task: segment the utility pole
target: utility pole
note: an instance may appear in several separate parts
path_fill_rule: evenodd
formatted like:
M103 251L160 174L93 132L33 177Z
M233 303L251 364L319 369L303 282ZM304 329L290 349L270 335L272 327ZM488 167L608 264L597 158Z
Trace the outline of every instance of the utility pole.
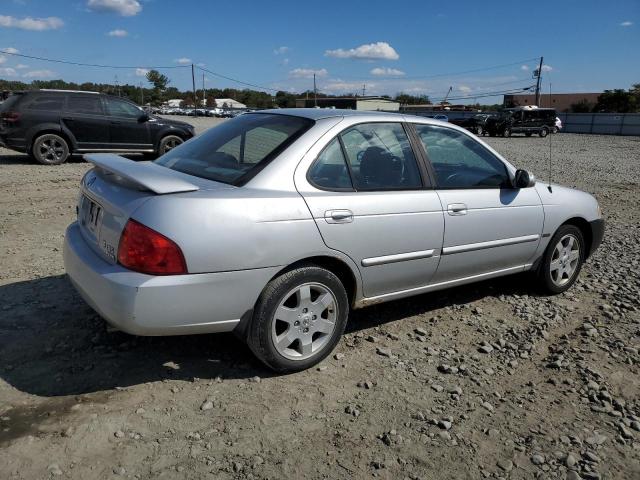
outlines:
M206 107L206 100L205 81L205 75L203 71L202 77L202 81L203 99L203 107Z
M537 80L535 94L535 102L536 106L540 106L539 102L540 100L540 90L542 71L543 62L543 58L541 55L538 69L534 72L537 77Z
M363 84L362 93L363 98L365 96L366 88L366 84Z
M144 106L144 98L143 87L142 80L139 84L140 88L141 102L141 106L145 107Z
M115 84L118 96L119 97L121 97L121 92L119 83L117 74L116 76L115 74Z
M191 64L192 78L192 83L194 99L194 117L197 117L197 99L196 90L195 77L195 73L194 64Z
M316 75L314 72L313 76L313 80L314 96L314 107L317 107L317 96L316 79Z

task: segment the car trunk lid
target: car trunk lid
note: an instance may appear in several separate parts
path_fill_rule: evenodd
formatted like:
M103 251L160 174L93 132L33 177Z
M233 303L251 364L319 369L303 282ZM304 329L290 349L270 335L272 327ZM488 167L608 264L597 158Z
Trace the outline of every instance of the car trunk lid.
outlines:
M181 194L206 189L231 188L226 185L193 177L150 162L137 162L112 154L85 154L85 159L96 166L83 177L77 207L78 221L82 235L91 248L106 261L112 264L117 263L118 246L123 229L136 210L154 196L161 195Z

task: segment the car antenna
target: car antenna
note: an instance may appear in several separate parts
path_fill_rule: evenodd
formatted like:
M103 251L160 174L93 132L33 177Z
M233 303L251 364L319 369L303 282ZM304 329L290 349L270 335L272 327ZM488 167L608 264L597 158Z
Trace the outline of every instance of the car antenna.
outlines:
M549 178L548 185L547 187L550 193L553 193L552 188L551 182L552 172L552 147L551 143L553 142L551 140L552 134L548 135L549 139ZM551 81L549 84L549 100L551 106ZM555 119L554 117L554 121L555 123Z

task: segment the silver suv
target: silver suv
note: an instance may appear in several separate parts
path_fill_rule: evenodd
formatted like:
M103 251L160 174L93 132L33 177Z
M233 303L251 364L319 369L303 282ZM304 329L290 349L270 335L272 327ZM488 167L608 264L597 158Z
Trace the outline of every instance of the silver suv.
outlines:
M460 127L434 120L404 115L333 110L295 109L249 113L229 121L176 148L154 162L135 162L105 153L85 157L96 166L82 180L77 219L66 231L64 254L66 270L81 295L112 325L131 334L160 335L236 331L264 363L278 371L300 370L316 364L331 352L344 330L350 309L513 273L533 271L541 287L551 293L563 292L574 283L583 262L601 243L605 225L596 200L589 194L559 186L538 185L530 173L515 168L493 149Z

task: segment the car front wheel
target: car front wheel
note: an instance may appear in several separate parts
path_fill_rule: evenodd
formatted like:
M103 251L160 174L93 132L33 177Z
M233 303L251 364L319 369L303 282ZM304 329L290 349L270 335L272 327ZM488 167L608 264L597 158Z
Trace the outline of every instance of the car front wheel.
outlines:
M283 274L269 283L258 300L249 329L247 339L249 346L256 356L271 369L280 372L292 372L307 369L318 363L331 353L344 331L348 317L349 303L345 289L338 277L328 270L316 266L310 265L297 268Z
M539 136L543 138L547 136L549 132L549 130L545 127L543 127L539 132Z
M70 154L69 147L65 139L58 135L52 134L45 134L36 138L33 143L31 150L32 155L39 163L47 165L58 165L64 163L68 158Z
M585 245L584 238L580 229L572 225L563 225L555 233L548 245L538 270L538 277L544 292L552 294L559 294L569 289L575 282L584 262L585 256Z

